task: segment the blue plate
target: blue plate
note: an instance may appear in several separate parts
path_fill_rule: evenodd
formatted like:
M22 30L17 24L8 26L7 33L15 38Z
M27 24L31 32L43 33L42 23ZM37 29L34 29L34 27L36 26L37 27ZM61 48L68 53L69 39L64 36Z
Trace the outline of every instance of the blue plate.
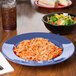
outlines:
M48 33L44 33L38 32L36 33L29 33L18 35L9 39L3 44L2 48L2 52L7 59L15 63L16 63L29 66L44 66L56 64L64 61L72 56L75 50L75 48L73 44L70 40L63 37L59 35ZM32 61L23 59L15 55L13 51L14 46L17 46L19 43L20 42L23 40L27 40L35 38L37 38L40 37L47 39L52 42L59 47L63 47L63 51L61 55L53 59L45 61Z

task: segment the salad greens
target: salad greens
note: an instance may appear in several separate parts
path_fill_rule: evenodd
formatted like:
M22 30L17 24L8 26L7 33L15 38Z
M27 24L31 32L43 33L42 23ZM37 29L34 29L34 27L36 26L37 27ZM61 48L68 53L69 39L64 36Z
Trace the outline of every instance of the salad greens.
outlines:
M51 16L47 17L47 22L51 24L60 25L71 25L76 23L76 17L73 17L69 15L66 15L66 16L62 14L54 14L54 16Z

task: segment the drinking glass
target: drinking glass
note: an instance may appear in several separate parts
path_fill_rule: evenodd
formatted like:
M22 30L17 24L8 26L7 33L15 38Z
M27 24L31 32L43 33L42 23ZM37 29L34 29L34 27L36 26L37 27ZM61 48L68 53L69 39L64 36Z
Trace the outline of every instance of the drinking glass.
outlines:
M2 15L2 22L3 30L8 31L15 30L17 25L16 21L17 23L16 16L16 0L2 0L2 9L1 7Z

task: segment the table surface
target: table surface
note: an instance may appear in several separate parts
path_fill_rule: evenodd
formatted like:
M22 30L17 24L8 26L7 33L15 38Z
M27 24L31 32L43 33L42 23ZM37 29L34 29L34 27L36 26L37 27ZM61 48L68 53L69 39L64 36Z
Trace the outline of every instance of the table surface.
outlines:
M65 12L69 13L76 14L76 0L72 0L73 4L72 6L67 8L61 9L46 9L37 7L30 2L34 1L35 0L28 1L30 0L23 2L18 2L17 5L17 30L9 32L7 32L3 31L2 26L1 17L1 13L0 16L0 49L1 51L1 47L4 42L8 39L14 36L25 33L32 32L46 32L50 33L50 31L46 29L46 28L43 23L41 19L45 14L56 12ZM76 76L76 51L73 56L67 60L61 63L54 65L42 67L33 67L20 65L12 62L8 60L11 65L12 65L15 70L14 72L8 73L1 76ZM76 48L76 30L72 30L74 31L68 35L61 35L69 39L70 39L74 44Z

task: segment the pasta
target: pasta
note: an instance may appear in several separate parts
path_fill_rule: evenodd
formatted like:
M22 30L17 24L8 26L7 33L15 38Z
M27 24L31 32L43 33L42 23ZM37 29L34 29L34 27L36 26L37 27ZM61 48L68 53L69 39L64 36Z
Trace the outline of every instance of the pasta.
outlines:
M15 46L13 50L16 55L24 59L30 60L33 61L43 61L47 60L52 59L62 54L62 48L57 47L56 45L51 42L48 41L48 39L40 38L37 38L29 40L24 40L19 43L17 47Z

